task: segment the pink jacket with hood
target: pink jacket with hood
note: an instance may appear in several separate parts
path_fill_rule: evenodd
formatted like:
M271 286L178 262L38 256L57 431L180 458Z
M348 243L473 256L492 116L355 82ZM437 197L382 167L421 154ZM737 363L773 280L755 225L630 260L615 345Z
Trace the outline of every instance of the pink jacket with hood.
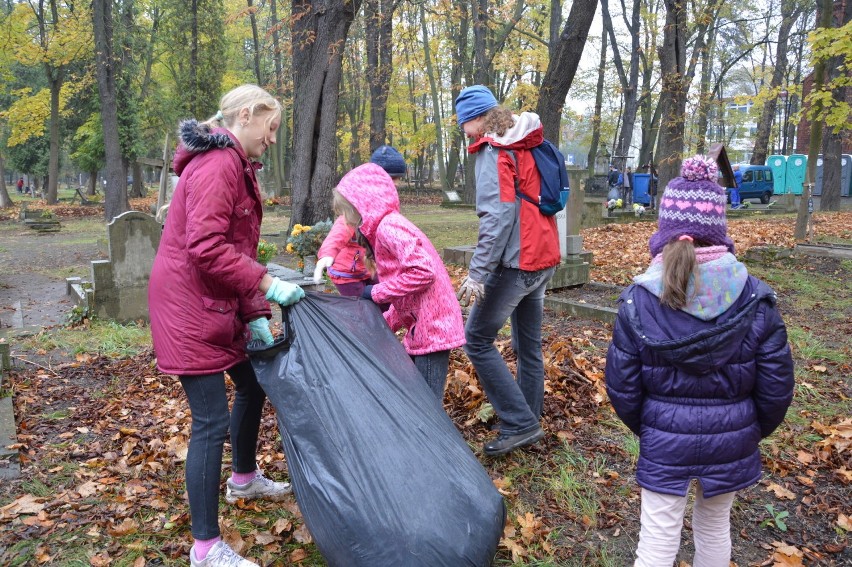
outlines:
M235 137L225 129L209 129L193 120L182 122L180 129L181 142L174 159L174 169L180 178L173 197L149 282L149 307L152 336L159 369L165 373L183 375L211 374L225 370L246 359L246 323L258 317L269 317L271 313L268 301L259 289L259 284L267 269L256 261L262 214L262 203L254 164L249 160Z
M337 191L352 204L362 217L361 232L373 249L379 283L372 286L372 299L379 304L391 304L384 315L393 332L406 327L407 332L403 342L407 352L414 356L428 354L463 346L465 342L461 311L450 279L442 260L425 234L399 212L399 198L393 181L380 166L369 163L355 168L343 177L337 187Z

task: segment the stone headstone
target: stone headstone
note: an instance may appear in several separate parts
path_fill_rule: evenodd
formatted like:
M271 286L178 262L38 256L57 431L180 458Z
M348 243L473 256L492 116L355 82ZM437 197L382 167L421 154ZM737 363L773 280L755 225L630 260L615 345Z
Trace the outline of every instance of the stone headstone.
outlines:
M460 203L463 201L457 191L445 191L444 193L446 201L452 203Z
M110 260L95 261L91 262L92 281L94 292L93 314L99 317L123 321L130 321L140 319L148 320L148 307L147 294L149 277L162 232L161 226L152 216L136 211L129 211L111 220L107 228Z

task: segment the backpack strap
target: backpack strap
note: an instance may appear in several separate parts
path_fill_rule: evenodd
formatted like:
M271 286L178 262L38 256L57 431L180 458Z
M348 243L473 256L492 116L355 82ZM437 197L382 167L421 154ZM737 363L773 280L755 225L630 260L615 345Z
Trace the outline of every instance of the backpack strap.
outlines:
M519 172L515 179L515 189L517 197L526 201L538 207L540 206L538 202L521 191L519 185L519 179L520 177ZM508 153L512 158L515 163L517 173L518 169L518 163L517 158L513 150L505 149L504 151Z

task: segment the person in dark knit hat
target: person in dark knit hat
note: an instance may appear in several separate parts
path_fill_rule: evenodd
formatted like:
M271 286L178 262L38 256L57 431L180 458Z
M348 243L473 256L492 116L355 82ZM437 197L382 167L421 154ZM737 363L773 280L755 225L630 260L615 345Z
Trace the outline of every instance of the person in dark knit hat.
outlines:
M377 148L371 155L370 162L380 166L386 171L391 178L396 179L403 178L407 170L407 165L401 153L391 146L384 145Z
M650 238L651 266L623 292L604 371L607 391L616 413L641 441L636 477L641 490L641 526L635 566L643 567L673 564L680 545L682 524L692 479L697 480L692 523L695 546L694 566L727 566L731 557L730 512L736 491L757 483L761 477L761 458L758 444L781 424L793 395L794 367L784 324L776 308L776 295L765 283L750 275L733 254L734 246L727 233L725 189L717 184L718 166L711 158L697 156L684 160L680 176L669 183L660 199L658 231Z
M343 217L339 215L317 253L318 259L314 274L315 283L321 283L323 271L327 271L328 276L341 295L359 297L367 285L379 282L366 262L366 249L357 242L355 231L347 225ZM401 153L391 146L383 144L372 153L370 161L379 166L398 184L407 172L407 165Z

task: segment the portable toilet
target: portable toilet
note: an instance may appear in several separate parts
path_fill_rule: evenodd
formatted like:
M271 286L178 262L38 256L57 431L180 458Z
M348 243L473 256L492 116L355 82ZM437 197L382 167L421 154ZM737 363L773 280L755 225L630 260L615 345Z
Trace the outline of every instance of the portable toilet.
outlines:
M649 191L650 173L633 173L633 202L641 204L646 206L650 205L651 199Z
M841 154L841 191L840 193L841 197L848 197L852 196L852 155L848 154Z
M813 196L821 196L822 192L823 184L823 162L824 162L822 154L818 154L817 159L815 173L814 187Z
M786 157L782 155L772 155L767 158L766 166L769 166L773 174L774 185L773 192L775 195L787 193L786 180Z
M803 185L805 181L807 164L807 156L800 154L792 154L787 158L786 179L786 183L787 193L792 193L796 195L801 195L803 191Z

